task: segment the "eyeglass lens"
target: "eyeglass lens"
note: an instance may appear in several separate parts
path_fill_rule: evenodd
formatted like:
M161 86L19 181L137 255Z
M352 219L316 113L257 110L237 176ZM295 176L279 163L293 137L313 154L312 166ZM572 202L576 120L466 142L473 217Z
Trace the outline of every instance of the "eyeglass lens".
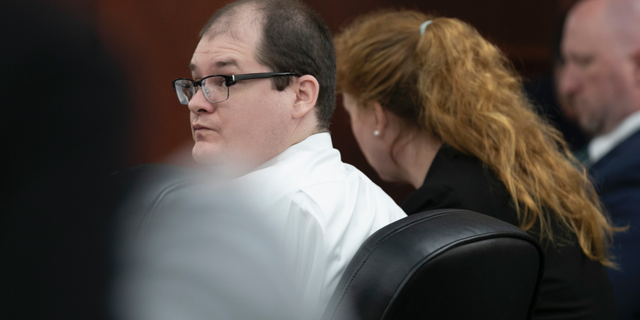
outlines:
M222 102L228 99L228 88L226 85L224 77L214 76L212 77L206 78L199 84L202 86L206 99L212 103ZM180 103L187 106L189 102L198 90L192 81L186 79L183 79L175 81L175 87Z

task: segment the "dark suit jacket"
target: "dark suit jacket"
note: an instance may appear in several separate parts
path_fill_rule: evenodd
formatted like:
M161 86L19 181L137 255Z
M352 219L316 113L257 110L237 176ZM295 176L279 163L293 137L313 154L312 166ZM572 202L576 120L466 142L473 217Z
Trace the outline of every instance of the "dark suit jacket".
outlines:
M608 272L613 288L620 319L640 319L640 130L613 149L601 159L590 167L589 170L603 205L610 215L615 226L629 226L629 230L614 235L614 241L611 251L620 267L617 271L609 268Z
M556 222L553 227L556 244L551 244L544 240L541 245L545 248L546 262L545 271L534 319L615 319L615 309L611 286L607 278L605 269L600 263L589 260L582 252L574 235L562 230ZM408 215L432 209L451 208L467 209L492 216L518 226L518 219L509 194L504 185L489 168L477 158L465 155L452 148L445 145L438 152L428 172L423 185L415 191L402 203L402 207ZM538 237L535 231L531 231L534 236Z

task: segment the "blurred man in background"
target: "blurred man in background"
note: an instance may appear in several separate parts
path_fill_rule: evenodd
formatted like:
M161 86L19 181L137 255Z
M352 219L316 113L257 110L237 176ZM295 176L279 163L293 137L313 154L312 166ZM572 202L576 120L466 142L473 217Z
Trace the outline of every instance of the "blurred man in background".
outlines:
M530 98L538 108L536 110L549 121L554 127L560 131L574 154L580 161L586 159L586 147L589 141L590 137L586 135L576 122L576 118L575 109L567 98L560 90L560 78L564 64L560 46L567 13L566 11L559 16L554 29L550 46L550 51L552 64L549 72L527 80L524 83L524 88Z
M614 290L618 311L621 319L640 319L640 81L640 0L587 0L579 3L570 11L564 31L562 50L566 62L561 81L561 91L568 96L575 108L578 122L583 129L594 137L588 147L588 165L603 204L616 226L629 226L629 230L615 235L612 252L620 266L619 270L609 269L609 274Z

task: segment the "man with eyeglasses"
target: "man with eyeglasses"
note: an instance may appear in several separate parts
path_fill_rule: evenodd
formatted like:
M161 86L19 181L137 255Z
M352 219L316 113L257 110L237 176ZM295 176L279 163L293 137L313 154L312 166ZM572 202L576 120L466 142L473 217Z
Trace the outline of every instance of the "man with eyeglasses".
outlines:
M304 299L321 311L327 303L348 263L365 239L383 226L406 216L393 200L356 168L341 162L339 152L333 148L328 128L335 105L335 55L330 32L319 16L298 1L278 0L236 1L217 11L204 28L190 64L193 79L176 79L172 83L181 104L188 106L194 141L193 156L197 161L250 186L247 198L281 230L286 243L295 254L295 278L304 288Z

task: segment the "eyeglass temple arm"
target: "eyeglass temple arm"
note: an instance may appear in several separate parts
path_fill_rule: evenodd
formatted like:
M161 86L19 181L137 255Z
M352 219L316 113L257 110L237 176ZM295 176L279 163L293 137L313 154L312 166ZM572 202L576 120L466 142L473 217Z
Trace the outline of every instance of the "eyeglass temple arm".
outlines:
M228 80L228 86L235 84L239 81L245 80L276 77L277 76L300 76L300 74L293 72L280 72L278 73L254 73L237 75L225 76L226 80Z

